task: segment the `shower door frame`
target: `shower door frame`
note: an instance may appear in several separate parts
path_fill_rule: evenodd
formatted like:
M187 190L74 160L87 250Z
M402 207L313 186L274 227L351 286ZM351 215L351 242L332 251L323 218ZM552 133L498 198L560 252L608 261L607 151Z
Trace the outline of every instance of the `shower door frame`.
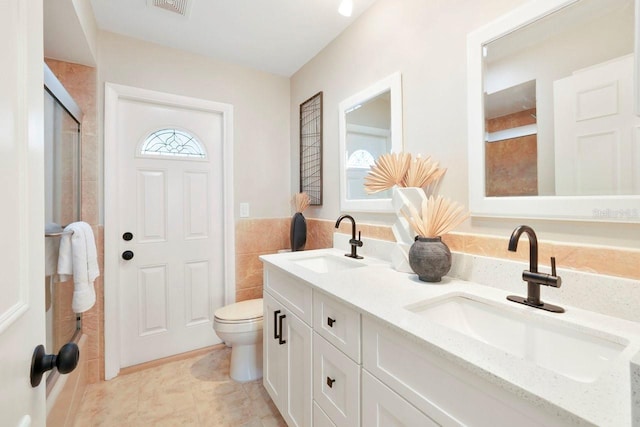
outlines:
M81 168L82 150L82 140L81 136L82 122L84 115L82 110L45 62L43 64L43 74L44 90L50 94L53 98L71 117L78 124L76 169L78 170L76 197L76 204L77 220L81 220L82 190ZM61 374L56 370L52 370L46 377L46 395L49 396ZM76 314L76 327L73 336L69 338L71 342L78 343L81 335L81 328L82 326L81 315ZM48 327L45 314L45 329ZM58 349L48 349L54 352ZM68 224L61 225L64 227Z

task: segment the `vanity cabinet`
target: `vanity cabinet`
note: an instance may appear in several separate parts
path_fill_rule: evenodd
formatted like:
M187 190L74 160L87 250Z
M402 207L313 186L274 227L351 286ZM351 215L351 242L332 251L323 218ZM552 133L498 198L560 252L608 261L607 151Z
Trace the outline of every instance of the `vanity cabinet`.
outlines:
M277 270L265 268L264 280L263 363L263 385L289 426L312 426L312 356L311 299L312 291L310 287Z
M425 414L438 425L451 426L471 425L492 427L499 426L517 426L521 427L546 426L558 426L562 424L523 399L496 386L439 355L437 349L429 348L425 343L404 334L398 329L363 315L362 325L363 353L363 389L364 394L362 412L372 416L376 411L380 413L380 386L377 392L368 390L369 385L376 383L365 377L367 372L374 376L395 393ZM363 418L363 426L378 425L374 422L370 423ZM384 400L382 405L391 405L391 400ZM410 423L396 425L431 425Z

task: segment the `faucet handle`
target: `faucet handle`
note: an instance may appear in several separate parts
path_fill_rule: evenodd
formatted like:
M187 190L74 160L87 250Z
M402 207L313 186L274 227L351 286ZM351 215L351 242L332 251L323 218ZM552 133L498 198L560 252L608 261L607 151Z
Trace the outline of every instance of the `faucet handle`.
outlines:
M556 276L556 259L555 257L551 257L550 259L551 263L551 274L554 276Z
M349 242L352 246L354 245L358 247L362 247L363 246L363 242L361 240L361 233L359 230L358 235L358 239L350 239Z

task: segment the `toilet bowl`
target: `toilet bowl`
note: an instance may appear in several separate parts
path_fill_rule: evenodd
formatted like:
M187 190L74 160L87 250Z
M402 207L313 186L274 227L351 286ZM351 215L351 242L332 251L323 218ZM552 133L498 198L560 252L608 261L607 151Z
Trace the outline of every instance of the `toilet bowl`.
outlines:
M235 303L219 308L214 313L213 329L220 339L224 341L226 345L231 347L230 377L236 381L243 382L255 380L262 377L263 301L262 298Z

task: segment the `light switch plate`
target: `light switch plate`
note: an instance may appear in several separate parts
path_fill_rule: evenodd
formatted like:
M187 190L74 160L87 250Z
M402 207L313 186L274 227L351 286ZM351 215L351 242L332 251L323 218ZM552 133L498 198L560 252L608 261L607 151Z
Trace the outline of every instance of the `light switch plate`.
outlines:
M240 203L240 218L246 218L250 216L250 214L249 203L243 202L245 203Z

